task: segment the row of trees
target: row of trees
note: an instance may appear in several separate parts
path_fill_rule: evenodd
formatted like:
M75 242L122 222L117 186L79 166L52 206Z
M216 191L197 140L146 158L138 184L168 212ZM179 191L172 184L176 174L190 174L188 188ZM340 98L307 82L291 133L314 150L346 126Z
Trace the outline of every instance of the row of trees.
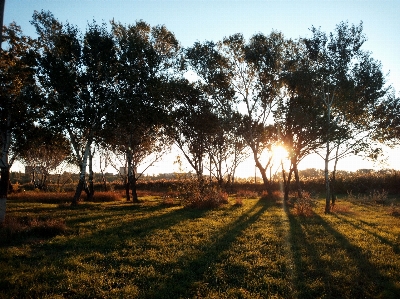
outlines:
M24 36L16 23L2 29L7 46L1 55L1 141L2 153L0 195L5 212L9 171L14 160L56 154L80 166L80 178L73 201L75 205L82 191L86 191L89 198L94 195L92 161L96 150L124 157L128 169L127 198L131 187L133 200L137 202L135 169L148 155L155 155L155 160L174 143L195 172L200 184L204 184L204 175L206 170L222 185L233 180L237 166L250 152L261 175L267 192L271 194L271 186L267 173L271 166L273 146L280 145L287 149L291 167L282 170L286 199L293 176L297 182L299 197L301 193L297 165L306 156L312 153L319 153L325 160L326 212L329 212L337 160L350 153L376 154L375 140L392 140L398 137L400 102L386 86L380 63L372 58L370 53L362 48L366 39L362 31L362 23L356 26L341 22L329 36L317 28L311 28L311 37L294 40L286 39L282 33L256 34L246 41L241 34L235 34L217 42L196 42L192 47L182 48L172 32L163 26L152 27L140 20L133 25L125 25L112 21L110 25L91 23L83 34L71 24L62 24L49 12L34 12L32 23L38 35L36 39ZM330 176L329 164L334 161L334 170ZM192 81L186 79L188 73L194 74ZM89 175L86 183L87 167Z

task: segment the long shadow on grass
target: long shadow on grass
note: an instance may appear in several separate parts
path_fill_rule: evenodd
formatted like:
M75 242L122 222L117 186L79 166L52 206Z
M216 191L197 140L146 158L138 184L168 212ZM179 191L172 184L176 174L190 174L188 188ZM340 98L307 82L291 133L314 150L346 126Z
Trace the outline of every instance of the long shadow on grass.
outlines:
M126 215L130 213L133 215L138 212L149 213L153 213L167 208L166 206L162 206L158 204L150 205L125 203L115 206L111 206L105 207L100 204L81 204L75 207L67 206L57 208L62 211L69 212L73 212L73 218L68 221L69 225L73 226L77 224L83 224L89 222L106 219L109 217L122 216Z
M108 252L113 249L123 247L127 240L133 238L140 238L150 235L155 229L164 229L186 220L201 217L205 212L205 210L191 210L180 208L172 209L160 204L149 206L137 206L128 205L117 209L117 213L105 210L99 212L96 216L82 217L83 220L89 223L92 221L103 220L103 228L92 228L90 234L76 237L58 245L62 248L69 248L73 247L75 251L78 250L87 251L89 249L101 252ZM122 217L130 213L130 217L127 221ZM75 221L80 223L78 217ZM140 218L135 217L140 213ZM54 243L48 246L56 246Z
M235 221L226 226L226 230L217 232L211 242L202 246L203 250L199 255L194 258L185 256L176 262L176 264L184 265L179 272L175 272L164 281L160 283L151 290L145 293L143 298L189 298L201 296L207 294L201 294L201 288L206 285L206 288L213 288L218 289L218 284L215 280L211 281L204 281L204 276L209 269L216 263L225 258L221 254L230 248L234 242L242 233L246 229L258 220L271 204L263 200L259 200L253 207L242 215ZM245 277L243 276L241 283L245 286ZM241 286L233 286L239 288Z
M317 245L308 241L310 237L307 231L309 226L315 226L315 219L306 217L298 217L288 213L287 214L289 220L290 232L289 241L291 245L292 254L295 266L295 271L294 284L297 290L298 298L316 298L321 296L321 294L325 293L325 286L329 284L330 276L321 258L320 258ZM309 286L312 281L320 283L319 285L315 284L311 289Z
M336 217L342 221L352 226L357 229L362 230L370 234L380 241L380 242L393 248L394 253L396 254L400 254L400 245L391 241L375 232L370 229L369 229L364 226L362 226L350 221L344 217L337 214L332 214ZM359 222L365 224L369 227L371 227L371 225L370 224L366 222L361 220L356 220Z
M52 290L56 293L70 292L69 294L73 297L85 296L90 297L84 287L78 288L72 293L62 282L67 280L66 272L76 272L82 271L81 265L90 265L96 269L91 271L103 271L103 275L107 275L107 271L111 268L118 269L125 261L116 259L110 254L117 251L122 258L127 249L127 239L139 240L145 236L150 235L157 229L164 229L189 219L194 219L198 217L202 217L206 211L204 210L191 210L180 208L169 208L163 205L143 206L141 207L128 205L117 209L119 215L124 212L133 213L140 211L142 215L141 219L130 218L126 222L122 219L118 222L113 221L113 214L103 214L104 224L105 229L99 229L95 227L91 230L88 230L85 235L75 235L55 240L50 243L40 243L36 245L32 245L33 250L29 256L14 256L9 265L31 264L37 268L37 262L44 270L52 267L65 270L57 272L57 280L53 285L58 289ZM13 290L14 286L11 282L5 279L0 285L6 289ZM88 217L85 221L96 219L100 216L98 214L94 217ZM89 272L85 275L96 275L92 272ZM48 275L54 279L51 273L42 275ZM31 288L35 286L27 286L27 289ZM25 295L29 298L29 293ZM94 297L100 296L95 294Z
M297 288L298 298L313 298L317 297L338 298L400 298L400 291L389 278L380 273L376 267L371 263L360 247L353 244L342 234L335 229L321 217L315 213L312 217L298 217L288 214L291 233L291 241L295 266L295 281L294 283ZM322 244L323 240L326 240L327 244Z
M63 235L80 234L81 229L86 226L89 226L88 230L95 229L97 224L104 221L111 226L114 218L118 220L129 214L135 217L135 213L139 213L153 215L153 213L158 212L165 214L161 219L166 218L175 218L173 214L168 216L168 211L166 206L159 205L137 205L127 204L105 207L100 204L94 204L84 203L75 207L67 206L60 206L41 208L32 208L31 214L40 216L36 217L16 216L16 220L27 222L25 219L36 218L40 220L45 219L62 219L66 216L73 219L68 219L67 224L71 229L66 229L58 225L54 226L45 225L41 229L40 227L28 228L23 231L14 233L6 238L0 239L0 247L6 247L12 245L17 246L39 241L41 242L57 235ZM141 228L142 222L146 222L146 226L154 224L155 220L158 216L152 216L151 220L142 219L136 221L136 225L130 228L134 231L139 232L146 230ZM9 232L2 228L0 235ZM103 232L107 235L107 231L99 230ZM112 230L114 232L115 226Z

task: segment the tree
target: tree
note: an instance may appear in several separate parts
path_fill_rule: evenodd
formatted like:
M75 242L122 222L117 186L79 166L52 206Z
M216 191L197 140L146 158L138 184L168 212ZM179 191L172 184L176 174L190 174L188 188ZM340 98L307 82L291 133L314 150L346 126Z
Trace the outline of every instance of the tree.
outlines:
M114 88L113 65L116 59L114 45L112 37L107 31L104 24L100 26L95 23L89 26L87 31L82 39L78 30L68 23L64 25L56 20L51 12L34 12L32 24L35 26L41 45L38 76L41 86L46 95L46 125L63 133L67 134L72 146L75 163L80 167L80 177L72 203L76 205L82 191L86 189L89 200L93 195L93 188L85 188L86 184L85 175L89 158L89 167L93 155L92 144L99 141L106 119L106 113L110 107ZM91 187L93 172L89 170L89 187Z
M236 34L224 39L221 45L223 54L229 62L227 67L230 71L231 84L235 92L237 99L235 106L235 110L242 115L242 121L240 125L240 131L247 145L251 150L255 164L261 174L265 188L268 194L272 194L271 184L267 176L267 170L272 160L272 146L276 141L276 130L272 116L272 112L277 103L277 99L280 97L281 85L281 74L285 41L282 34L273 31L268 37L262 34L254 35L247 44L241 34ZM269 153L266 163L262 159L265 153Z
M174 83L174 91L175 101L174 109L171 113L172 124L171 133L174 138L175 143L195 172L199 183L203 183L204 167L207 151L211 137L216 130L218 117L212 111L212 107L209 101L204 98L204 94L192 84L185 80Z
M20 150L19 159L28 166L31 166L33 171L32 180L34 187L42 190L46 189L47 179L51 171L55 170L61 163L65 161L70 154L70 143L65 137L65 136L59 133L51 131L44 127L34 126L27 134ZM41 174L41 177L35 179L35 173Z
M313 85L316 94L324 105L325 129L324 135L326 144L324 157L325 167L326 200L325 213L330 213L330 193L329 162L331 158L331 143L339 138L343 140L349 140L354 136L350 133L353 128L350 123L364 124L373 114L373 109L385 93L384 84L384 78L381 71L380 63L373 60L368 52L360 50L366 39L362 32L363 28L361 23L357 26L342 22L336 26L335 31L328 36L320 30L312 27L312 37L304 40L307 50L306 54L311 63L314 72ZM348 130L344 130L343 122L347 125ZM340 116L342 122L337 121Z
M112 23L114 37L117 48L118 60L116 66L117 73L116 78L116 85L118 94L109 112L106 142L118 153L124 153L127 161L128 179L126 186L127 200L130 200L129 188L132 188L133 202L138 202L136 190L136 181L141 176L136 174L137 166L152 153L156 153L156 160L169 146L169 140L165 133L165 128L170 101L167 95L169 87L169 79L172 67L179 52L179 45L174 35L163 26L151 27L143 21L139 21L134 25L124 26L120 24Z
M387 98L382 101L375 111L374 119L376 120L377 129L373 137L377 140L388 143L391 146L397 146L400 138L400 98L396 97L394 93L388 93Z
M207 145L205 146L206 153L209 157L209 161L208 166L210 174L210 181L214 175L221 187L225 176L228 176L228 182L233 179L235 170L239 163L243 158L244 147L241 146L240 137L236 129L238 118L232 109L235 98L235 93L230 83L231 77L228 59L221 54L219 50L219 46L213 42L207 42L201 43L197 42L190 48L186 49L185 54L186 67L195 73L198 79L193 83L198 90L202 92L202 96L209 102L210 113L214 114L215 118L206 118L212 122L206 125L213 126L213 130L209 132Z
M289 171L287 175L282 166L284 185L284 197L287 201L289 197L290 183L294 173L298 197L302 198L302 193L298 171L298 165L303 158L320 148L323 142L321 138L324 123L322 104L315 95L312 86L313 75L309 63L304 54L304 45L300 42L296 42L288 41L287 53L282 79L284 84L283 95L278 101L277 107L273 112L279 137L279 141L288 152L290 162Z
M3 222L5 218L7 196L8 192L10 168L17 157L22 146L19 143L24 137L29 128L33 126L34 122L38 117L38 108L41 104L36 87L34 75L35 73L35 58L34 43L29 37L23 36L21 29L14 22L8 27L3 28L3 36L7 46L6 50L1 51L0 68L1 85L0 94L0 138L1 154L0 167L1 171L0 188L0 222Z

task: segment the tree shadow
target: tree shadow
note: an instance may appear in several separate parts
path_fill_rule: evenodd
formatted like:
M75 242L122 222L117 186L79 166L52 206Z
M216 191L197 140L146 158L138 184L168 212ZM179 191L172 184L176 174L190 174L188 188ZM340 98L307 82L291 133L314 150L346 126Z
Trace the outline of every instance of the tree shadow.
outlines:
M153 289L146 292L143 298L190 298L198 296L206 296L207 290L202 294L202 287L206 285L206 289L213 288L217 289L220 285L216 279L209 280L204 276L212 267L216 263L224 259L223 252L229 249L238 237L247 228L257 221L262 214L266 211L269 205L264 202L266 201L259 200L253 207L245 212L235 221L227 226L225 230L217 232L213 237L210 243L204 244L202 252L195 257L183 256L175 263L177 264L184 265L178 273L174 273L168 277L165 281L156 283L158 285L153 285ZM246 283L243 279L242 284ZM240 269L235 270L240 271Z
M334 228L320 216L315 214L311 217L299 217L288 213L290 228L290 240L295 267L294 282L298 298L314 298L318 297L335 298L400 298L400 290L390 278L381 273L370 261L368 257L361 247L351 243L347 237Z
M395 243L382 236L369 228L356 224L355 223L348 220L346 218L336 214L333 214L335 217L357 229L359 229L365 231L370 234L377 239L382 243L391 247L392 247L394 253L396 254L400 254L400 245L399 243ZM369 227L371 227L370 223L366 222L362 220L356 220L360 223L364 224Z

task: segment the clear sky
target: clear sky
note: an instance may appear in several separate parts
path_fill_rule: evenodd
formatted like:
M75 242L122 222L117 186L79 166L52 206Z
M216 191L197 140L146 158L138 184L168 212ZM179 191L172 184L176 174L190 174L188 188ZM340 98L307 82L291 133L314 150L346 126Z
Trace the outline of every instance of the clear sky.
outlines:
M311 26L319 27L327 33L333 31L336 25L342 21L357 24L363 20L364 32L368 39L363 49L371 51L374 58L381 61L384 73L388 73L387 81L397 90L396 94L400 96L400 0L349 0L345 1L335 0L250 0L6 0L4 16L4 25L14 21L21 26L24 33L31 36L35 35L34 28L29 22L32 18L33 10L49 10L62 22L67 21L72 24L76 25L84 31L87 24L94 20L107 23L113 19L124 24L132 24L137 20L141 19L153 26L163 24L176 35L183 47L190 47L194 42L210 40L217 41L226 36L237 33L243 33L246 38L250 38L253 34L261 32L268 35L272 30L281 31L286 37L295 39L299 37L310 36L310 30ZM400 170L400 161L394 160L389 163ZM341 168L351 168L348 163Z

